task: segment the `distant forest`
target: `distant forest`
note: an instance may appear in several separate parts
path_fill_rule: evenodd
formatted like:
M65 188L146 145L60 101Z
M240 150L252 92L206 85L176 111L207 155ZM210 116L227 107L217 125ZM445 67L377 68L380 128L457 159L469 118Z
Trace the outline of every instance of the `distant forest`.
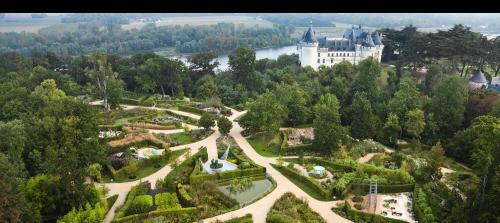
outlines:
M58 32L20 33L0 33L0 51L15 51L27 56L32 52L52 52L61 56L71 56L85 54L92 52L99 48L108 53L113 53L125 55L154 50L160 48L174 48L179 53L194 53L204 51L210 51L216 54L221 54L229 52L239 47L251 47L255 49L289 45L297 42L289 36L294 30L293 26L275 25L271 28L254 28L240 29L231 23L223 23L207 26L161 26L147 25L139 30L123 30L120 24L129 23L118 16L108 16L97 20L93 17L68 17L75 18L74 22L81 22L75 32Z

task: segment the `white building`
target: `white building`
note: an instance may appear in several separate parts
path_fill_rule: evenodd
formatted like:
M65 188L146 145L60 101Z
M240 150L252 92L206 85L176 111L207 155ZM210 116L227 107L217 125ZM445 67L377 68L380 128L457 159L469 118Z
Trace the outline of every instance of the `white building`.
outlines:
M381 35L377 33L371 34L367 31L363 30L361 26L347 29L341 38L322 37L316 38L312 25L308 29L304 34L298 46L299 52L299 60L302 67L310 66L316 70L321 66L331 66L344 60L348 61L353 64L356 64L370 56L372 56L380 62L381 61L382 51L384 46L381 41Z

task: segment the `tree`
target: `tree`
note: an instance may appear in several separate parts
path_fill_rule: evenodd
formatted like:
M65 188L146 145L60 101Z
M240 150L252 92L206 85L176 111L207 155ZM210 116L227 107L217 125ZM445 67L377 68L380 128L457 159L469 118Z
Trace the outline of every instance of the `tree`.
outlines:
M342 141L345 138L347 130L340 124L339 103L337 99L334 95L328 93L321 96L319 103L314 106L314 112L315 118L313 122L314 130L314 138L313 145L317 148L326 151L331 151L338 148Z
M196 97L200 99L219 98L219 93L217 85L214 80L215 79L211 76L208 75L204 76L197 82Z
M197 82L199 78L200 78L204 75L214 75L214 69L219 65L219 61L213 61L216 59L216 55L210 52L202 52L193 55L189 59L190 64L189 69L191 72L191 78L193 82Z
M287 114L285 108L276 97L275 95L270 92L266 92L258 97L254 102L250 104L248 111L240 120L240 123L243 128L247 129L252 132L264 131L270 134L277 133L283 122Z
M98 182L102 181L101 180L101 176L102 166L100 164L96 163L91 165L90 165L88 169L89 176L91 177Z
M13 165L9 162L9 158L2 153L0 153L0 222L24 222L28 220L25 216L31 216L34 220L32 221L40 221L39 213L35 210L29 210L27 201L24 196L23 189L24 180L23 181L21 172Z
M404 129L412 136L418 139L420 139L420 135L423 131L425 126L425 118L424 113L422 110L418 109L413 109L415 110L408 111L406 114L406 118L404 124Z
M285 120L293 126L305 123L309 119L310 115L310 111L307 106L309 103L309 98L306 92L297 84L289 85L282 83L277 86L277 87L273 92L280 101L286 108L287 118Z
M357 92L364 91L368 97L369 101L373 103L379 94L379 90L376 83L377 78L379 78L381 74L381 67L378 61L376 61L373 57L369 57L358 64L358 73L353 83L349 93L349 98L353 98Z
M399 119L397 115L392 113L390 113L388 117L386 122L383 127L384 135L389 145L396 146L397 144L398 135L399 135L401 131L401 127L399 123Z
M395 92L394 97L390 100L389 104L390 112L397 114L400 119L403 119L407 112L414 109L419 108L422 106L420 93L417 88L414 81L410 79L403 79L399 85L399 89Z
M498 118L487 115L478 117L474 122L471 127L477 134L477 137L474 141L474 148L470 155L473 165L472 164L473 169L481 179L480 186L480 191L478 199L478 208L480 209L484 208L483 203L485 198L485 194L487 194L487 187L492 180L489 176L493 176L494 170L492 167L498 165L500 157L500 145L499 141L500 137L500 118Z
M439 130L438 130L441 137L450 137L461 125L464 118L464 113L468 95L468 91L462 78L451 76L443 79L436 87L433 93L431 100L429 109L433 116Z
M232 122L227 118L223 116L221 116L218 120L217 124L218 128L221 133L221 134L226 135L229 133L232 127Z
M123 84L117 83L118 82L122 82L118 77L117 73L113 72L111 65L107 62L107 57L98 49L92 58L92 64L91 68L86 68L85 71L86 75L94 81L97 88L97 92L99 96L103 97L104 101L103 104L106 110L110 110L112 105L118 105L118 99L120 98L115 97L120 95L119 92L123 90ZM112 95L112 97L109 96Z
M236 81L243 84L248 90L252 90L256 88L255 84L257 79L255 69L255 51L250 48L246 47L241 47L236 49L233 53L229 55L229 64L230 66Z
M439 141L435 146L432 147L428 156L426 160L429 165L430 166L434 176L435 176L439 179L441 176L440 167L444 165L446 158L444 155L444 150L441 145Z
M215 119L213 115L208 113L204 113L201 117L198 122L199 125L205 129L205 131L210 131L208 130L212 129L210 128L215 126Z
M377 117L373 114L373 110L370 101L369 101L365 92L357 92L354 97L353 101L351 105L348 109L348 113L351 120L350 127L351 125L351 133L352 137L359 139L363 139L374 138L376 131L378 122Z
M15 121L5 122L0 121L0 152L6 155L14 166L21 171L24 170L23 154L24 152L25 142L27 139L26 137L23 123L19 120L13 120Z

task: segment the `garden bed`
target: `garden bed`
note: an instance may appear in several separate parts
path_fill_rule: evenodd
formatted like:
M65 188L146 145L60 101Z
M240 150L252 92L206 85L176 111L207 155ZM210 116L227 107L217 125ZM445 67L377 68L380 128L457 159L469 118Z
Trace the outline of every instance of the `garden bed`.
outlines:
M287 192L280 198L275 202L267 216L266 221L269 222L307 222L324 223L326 222L319 214L315 212L308 206L306 202L294 196L291 192Z

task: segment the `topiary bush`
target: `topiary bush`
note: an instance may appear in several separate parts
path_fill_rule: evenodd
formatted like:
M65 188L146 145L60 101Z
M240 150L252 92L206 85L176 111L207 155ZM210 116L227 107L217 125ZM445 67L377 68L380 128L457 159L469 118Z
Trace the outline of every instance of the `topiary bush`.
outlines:
M354 204L354 207L358 210L362 210L363 209L363 205L361 203L358 203Z
M157 206L157 210L167 209L171 209L173 208L175 209L182 208L177 197L175 193L170 193L166 192L164 193L156 194L155 197L155 203Z
M141 196L136 196L128 207L125 211L126 216L127 215L130 215L144 213L148 212L150 208L153 204L153 200L151 196L149 195L139 195Z
M353 202L363 202L364 198L361 196L354 196L352 199Z

